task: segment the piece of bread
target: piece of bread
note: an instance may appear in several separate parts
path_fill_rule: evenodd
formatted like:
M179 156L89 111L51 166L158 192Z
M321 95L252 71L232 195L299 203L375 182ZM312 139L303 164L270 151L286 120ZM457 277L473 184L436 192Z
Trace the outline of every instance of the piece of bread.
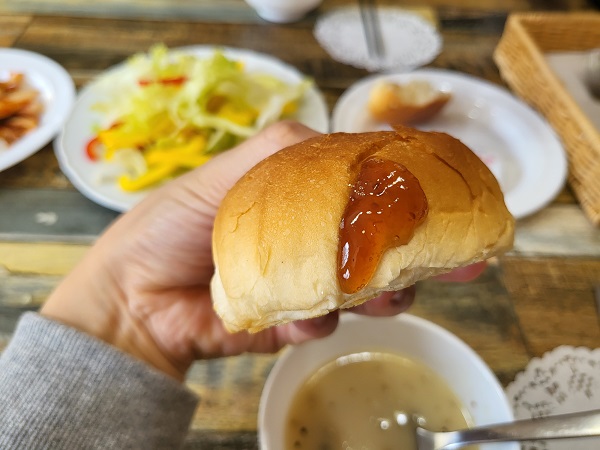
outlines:
M252 332L291 321L319 316L336 309L358 305L385 291L399 290L419 280L485 259L509 249L513 241L514 220L504 204L503 195L494 176L476 155L461 142L444 133L424 132L398 125L395 130L360 134L338 133L319 136L284 149L261 162L246 174L229 192L222 203L214 223L213 248L215 271L211 284L214 308L230 332L248 330ZM385 251L370 282L363 288L349 295L341 289L338 277L338 260L340 224L362 163L370 157L398 162L416 177L426 197L428 212L408 243Z
M438 90L425 80L414 80L405 84L400 84L384 81L375 84L369 93L368 109L372 117L378 121L390 124L417 124L428 120L440 112L452 97L450 93Z

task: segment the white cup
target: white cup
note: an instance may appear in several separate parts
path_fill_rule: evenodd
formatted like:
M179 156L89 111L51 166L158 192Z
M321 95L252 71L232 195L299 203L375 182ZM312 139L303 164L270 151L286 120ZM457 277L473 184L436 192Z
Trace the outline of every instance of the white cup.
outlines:
M287 23L297 21L304 17L307 13L319 6L322 0L245 0L257 13L260 17L270 22L281 23Z

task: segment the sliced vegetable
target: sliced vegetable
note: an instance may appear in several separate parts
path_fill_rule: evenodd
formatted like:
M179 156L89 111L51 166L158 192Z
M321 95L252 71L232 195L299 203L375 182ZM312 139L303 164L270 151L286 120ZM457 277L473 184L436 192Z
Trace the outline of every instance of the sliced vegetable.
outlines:
M138 191L149 187L153 185L157 182L164 179L174 173L177 169L177 165L173 164L166 164L164 165L156 166L149 170L143 175L134 179L128 175L123 175L119 178L118 183L120 188L126 191Z
M86 146L86 154L88 158L92 161L98 161L100 158L100 149L101 143L98 135L90 140Z
M142 79L137 83L141 86L147 86L152 84L157 83L167 86L167 85L174 86L179 86L184 83L188 78L184 76L177 76L179 77L163 78L156 80L152 80Z

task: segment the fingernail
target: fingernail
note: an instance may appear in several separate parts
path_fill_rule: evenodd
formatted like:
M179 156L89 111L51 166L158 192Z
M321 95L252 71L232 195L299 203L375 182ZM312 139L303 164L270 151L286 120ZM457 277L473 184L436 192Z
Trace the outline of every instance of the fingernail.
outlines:
M323 315L323 316L316 317L314 318L308 319L311 323L311 325L318 326L316 327L321 326L327 322L328 321L328 317L327 315Z
M301 331L311 333L311 334L322 335L329 332L334 329L337 322L337 313L329 313L322 316L295 322L296 325Z
M404 290L400 291L398 291L394 293L394 295L390 298L389 302L392 304L397 305L404 305L406 301L406 295Z
M402 290L396 292L390 299L390 304L394 305L398 307L407 308L411 306L414 300L415 296L415 289L414 285L409 287Z

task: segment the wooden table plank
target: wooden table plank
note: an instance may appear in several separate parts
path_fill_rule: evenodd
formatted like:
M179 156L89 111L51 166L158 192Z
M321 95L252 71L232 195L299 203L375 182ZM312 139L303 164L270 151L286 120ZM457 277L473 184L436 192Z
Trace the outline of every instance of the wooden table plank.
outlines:
M20 316L26 311L36 310L39 305L44 301L60 280L62 276L48 275L42 275L34 273L19 273L12 272L5 267L3 261L0 265L0 353L8 343Z
M544 259L507 257L502 260L506 287L510 293L519 325L523 333L524 342L531 356L539 356L561 345L584 346L591 348L600 347L600 313L595 297L595 287L600 285L600 261L597 257L572 259L546 258Z
M41 16L34 19L24 35L17 41L20 47L38 51L54 58L70 70L84 68L101 71L114 64L121 62L134 53L147 50L156 43L163 43L170 47L189 45L223 45L253 49L260 52L266 52L289 62L309 60L316 57L327 58L326 52L315 42L310 25L293 27L270 24L248 24L242 25L223 23L211 23L188 21L165 22L155 21L105 20L90 18Z
M50 243L14 243L0 242L0 260L4 269L10 273L48 276L65 276L77 264L90 247L86 245L81 245Z
M119 214L107 209L92 202L78 192L70 190L44 189L12 189L0 188L0 241L15 242L42 242L91 243Z
M523 258L528 257L563 257L567 258L574 257L598 257L600 253L600 230L593 225L584 214L580 206L576 204L553 204L532 215L519 220L517 224L514 247L510 254Z
M259 22L262 21L249 6L242 0L132 0L97 0L93 1L79 0L56 0L52 1L42 0L0 0L0 12L9 13L34 13L38 15L56 15L91 16L105 18L139 18L169 20L186 18L207 21Z
M1 16L0 14L0 22L2 25L0 28L0 47L11 47L25 31L32 19L32 16L28 15L7 15Z

